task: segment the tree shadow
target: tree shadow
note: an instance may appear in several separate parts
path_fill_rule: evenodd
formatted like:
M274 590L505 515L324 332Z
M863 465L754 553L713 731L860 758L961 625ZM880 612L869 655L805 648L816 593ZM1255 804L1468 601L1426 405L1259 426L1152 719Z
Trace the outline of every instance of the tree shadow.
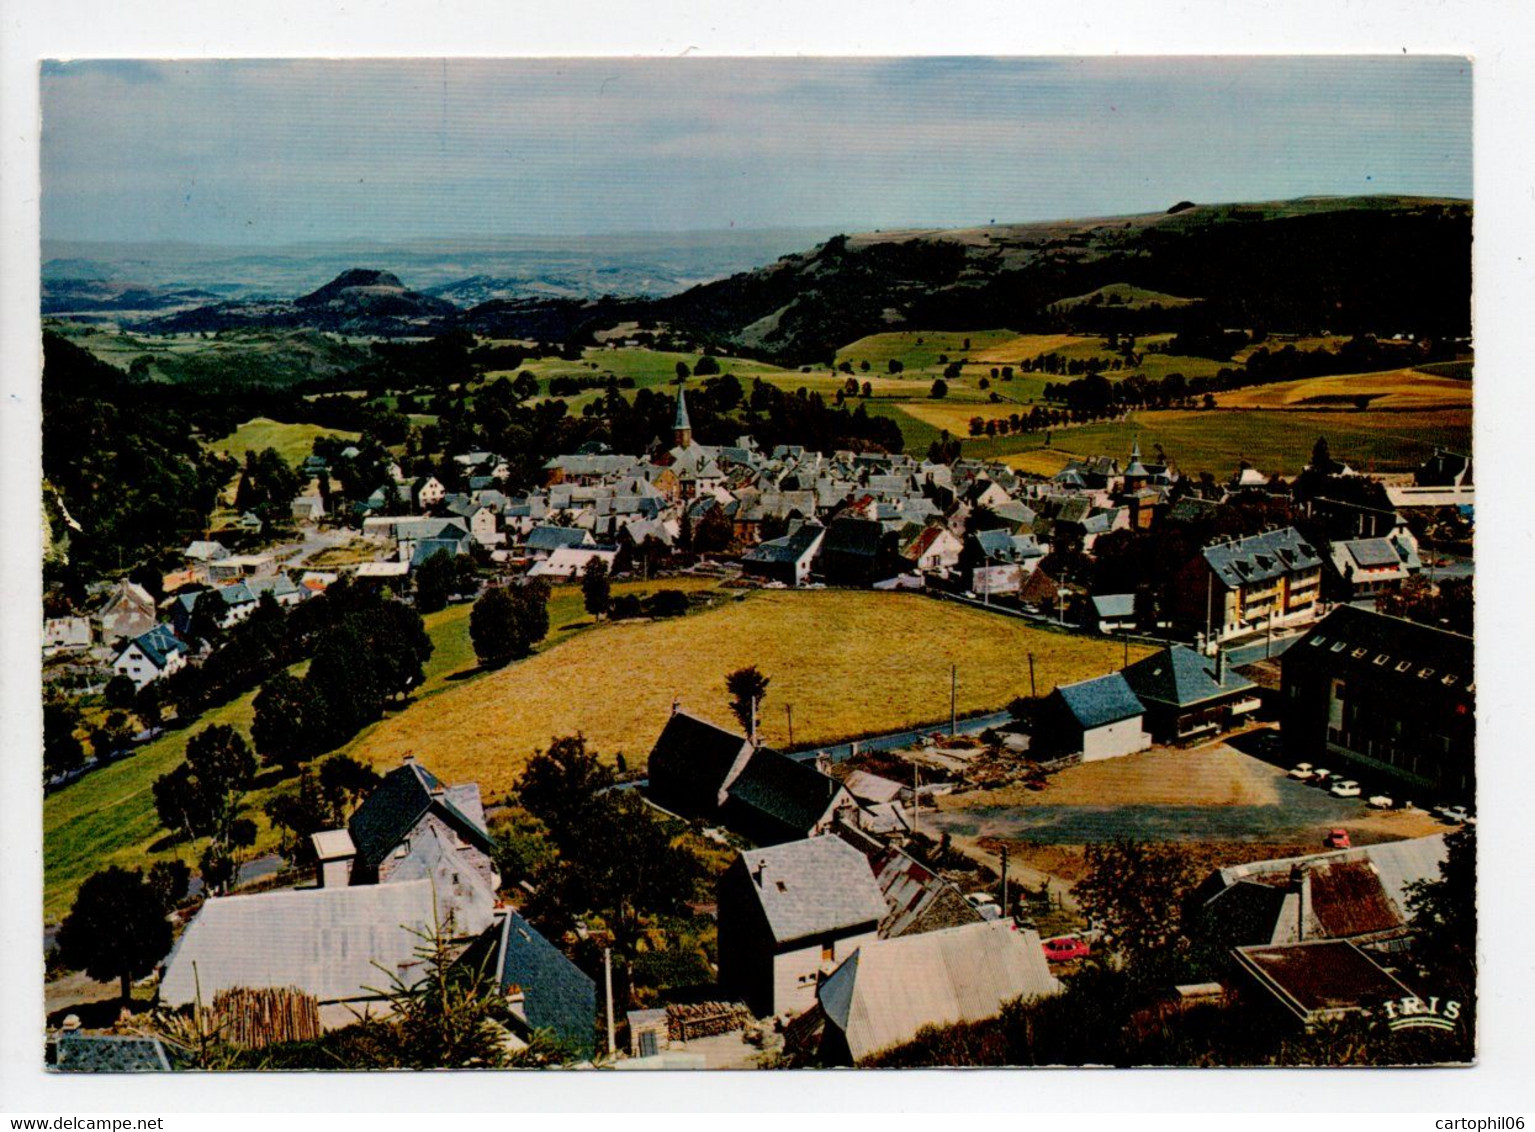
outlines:
M259 771L251 781L251 788L256 789L263 789L277 785L290 778L297 780L303 767L295 766L290 768L281 766L271 766Z
M124 1005L115 992L102 999L58 1008L48 1013L47 1024L49 1028L59 1028L67 1016L74 1015L79 1019L84 1030L96 1030L109 1028L117 1022L125 1005L132 1015L146 1014L151 1008L149 1002L134 1000Z
M187 843L188 840L180 830L167 833L149 846L149 852L154 853L167 851L179 845Z

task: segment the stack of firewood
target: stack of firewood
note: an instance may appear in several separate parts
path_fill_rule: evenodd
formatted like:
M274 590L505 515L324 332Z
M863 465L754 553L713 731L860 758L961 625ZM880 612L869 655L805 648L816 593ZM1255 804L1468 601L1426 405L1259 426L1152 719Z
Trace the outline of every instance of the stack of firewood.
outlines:
M294 988L233 988L220 992L214 999L212 1011L220 1037L228 1044L243 1048L259 1049L275 1043L316 1040L321 1032L317 999Z
M670 1004L666 1007L668 1016L668 1036L671 1041L684 1041L743 1029L753 1022L753 1015L743 1004L732 1002L707 1002L696 1004Z

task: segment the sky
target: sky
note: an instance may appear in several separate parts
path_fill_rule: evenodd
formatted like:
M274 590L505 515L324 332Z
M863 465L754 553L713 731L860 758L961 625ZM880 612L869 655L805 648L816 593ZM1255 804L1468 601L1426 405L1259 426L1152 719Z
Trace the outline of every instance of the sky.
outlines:
M846 231L901 227L952 227L1159 211L1182 199L1208 203L1370 193L1471 197L1471 64L1458 58L1312 56L1265 58L1061 58L426 60L53 61L43 64L42 225L44 239L266 245L353 239L390 240L815 227Z

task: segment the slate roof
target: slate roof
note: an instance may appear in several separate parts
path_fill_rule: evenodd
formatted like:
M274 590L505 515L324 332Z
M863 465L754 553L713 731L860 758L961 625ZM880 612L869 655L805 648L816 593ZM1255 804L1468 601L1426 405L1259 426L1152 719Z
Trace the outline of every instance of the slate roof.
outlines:
M1106 725L1143 714L1145 709L1121 673L1114 673L1106 676L1059 687L1055 691L1083 728L1090 729Z
M160 987L161 1000L174 1006L193 1002L199 992L206 1003L220 991L236 987L295 987L324 1003L377 997L391 988L390 973L399 974L409 984L417 963L418 931L429 931L434 923L433 882L423 879L401 883L325 889L294 889L208 899L171 951Z
M1227 665L1218 684L1215 678L1215 660L1185 646L1174 645L1130 665L1121 671L1132 692L1141 700L1185 707L1224 695L1257 687L1253 682Z
M348 829L362 862L373 869L398 846L428 811L434 811L466 840L490 854L494 847L482 821L477 823L454 802L441 782L416 762L409 762L386 775L349 820ZM435 797L432 791L441 789L442 793Z
M63 1072L94 1072L117 1073L154 1071L165 1072L173 1068L165 1048L157 1038L140 1036L126 1036L69 1033L58 1036L54 1069Z
M169 626L157 625L133 640L149 662L159 669L164 670L173 654L188 654L192 650L174 632Z
M749 877L749 887L759 901L775 941L781 944L867 925L872 929L885 915L887 906L864 855L836 836L820 836L763 848L742 850L739 858Z
M578 528L568 528L549 526L539 526L532 529L525 538L524 542L527 549L551 551L562 548L580 546L588 543L591 539L587 532Z
M685 400L684 388L679 384L676 402L676 409L673 426L674 430L690 430L691 426Z
M846 554L872 558L878 556L884 529L880 522L843 516L836 519L828 526L822 549L824 553Z
M1134 616L1135 602L1135 593L1094 595L1090 599L1096 617L1101 620L1128 618Z
M787 840L807 835L826 813L843 785L814 767L812 763L799 761L765 746L754 751L738 776L728 785L724 813L729 824L759 843Z
M1205 548L1202 553L1217 581L1229 589L1271 580L1293 572L1318 567L1322 561L1316 550L1293 528L1284 528Z
M439 553L447 554L450 558L458 556L462 550L462 545L459 540L450 538L423 538L416 542L412 552L410 563L412 568L418 568Z
M766 541L754 547L743 556L743 560L748 562L790 564L796 563L815 548L825 529L818 524L805 523L790 533L780 538Z
M573 963L514 909L508 909L502 922L491 926L481 939L491 942L490 967L503 992L519 987L524 995L523 1014L528 1025L535 1030L549 1030L562 1042L588 1058L595 1050L597 1011L596 982Z
M1357 566L1367 569L1388 567L1397 569L1403 564L1394 544L1389 539L1381 537L1345 541L1341 544L1347 551L1349 556Z
M996 920L862 944L819 988L816 995L829 1024L842 1032L854 1062L910 1039L924 1026L983 1020L997 1015L1007 1000L1055 995L1062 989L1046 963L1038 934L1018 929L1008 920Z

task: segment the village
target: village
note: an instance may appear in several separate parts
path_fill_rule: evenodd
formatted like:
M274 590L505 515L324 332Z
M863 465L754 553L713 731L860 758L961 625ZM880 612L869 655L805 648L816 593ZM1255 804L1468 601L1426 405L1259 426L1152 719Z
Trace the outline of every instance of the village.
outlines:
M1469 611L1475 497L1470 457L1442 450L1411 473L1357 472L1320 437L1304 472L1290 480L1245 463L1225 478L1180 473L1176 453L1141 449L1077 460L1048 478L980 460L695 440L686 381L677 382L670 435L636 456L594 442L545 462L540 487L518 488L508 459L486 450L410 459L322 437L260 512L232 510L159 579L123 578L98 589L88 610L47 620L42 652L53 703L105 699L89 753L47 767L48 791L73 791L169 731L191 729L219 681L271 684L300 654L231 660L245 623L292 635L326 603L373 621L471 603L482 662L517 665L534 644L482 648L481 606L547 604L554 586L576 594L594 623L662 621L753 594L865 591L888 603L942 603L1040 633L1041 665L1051 643L1090 642L1118 661L1083 679L1037 678L1034 650L1005 662L1012 697L927 720L795 744L793 727L763 736L769 673L722 669L715 688L678 688L645 757L600 764L579 739L551 735L510 791L438 777L474 754L419 745L391 764L359 768L319 819L287 819L281 853L242 852L237 803L216 819L185 818L186 835L213 838L199 878L180 877L161 911L168 947L122 983L153 1010L95 1010L51 999L49 1053L58 1070L195 1066L197 1044L148 1019L190 1013L193 1025L257 1056L400 1014L420 983L472 970L505 1056L624 1069L896 1064L940 1028L1048 1022L1104 969L1138 974L1133 1034L1253 1022L1291 1042L1449 995L1426 981L1421 908L1473 837L1475 698ZM580 812L659 834L655 860L686 850L699 865L688 891L578 902L523 859L534 851L588 869ZM261 759L289 744L289 769L340 740L275 739L279 717L314 715L276 697L254 710ZM418 675L405 674L379 701L406 720ZM1073 1060L1071 1050L1039 1049L1033 1063ZM376 487L357 469L371 460L388 478ZM534 814L537 836L505 819ZM716 711L728 678L732 715Z

